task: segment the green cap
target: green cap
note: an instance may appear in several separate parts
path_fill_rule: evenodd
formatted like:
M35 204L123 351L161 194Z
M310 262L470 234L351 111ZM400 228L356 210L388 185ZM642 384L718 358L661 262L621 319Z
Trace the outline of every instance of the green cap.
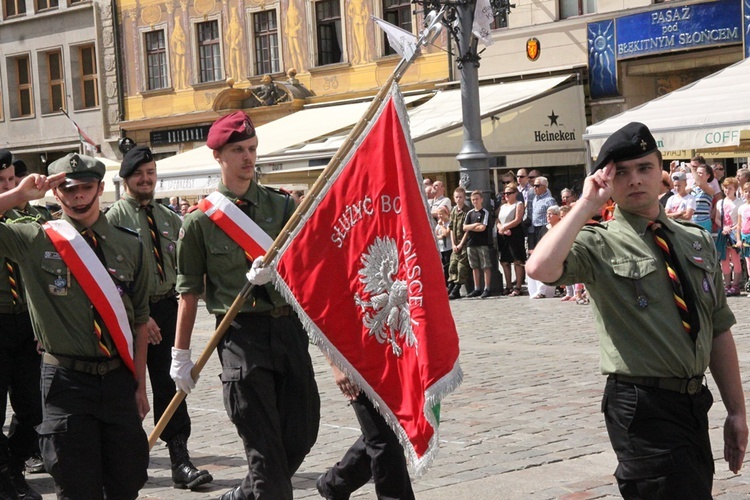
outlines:
M62 172L66 173L66 179L65 186L71 186L96 181L100 181L103 179L106 169L105 165L96 158L75 153L70 153L64 157L54 161L49 165L48 170L49 175L57 174Z

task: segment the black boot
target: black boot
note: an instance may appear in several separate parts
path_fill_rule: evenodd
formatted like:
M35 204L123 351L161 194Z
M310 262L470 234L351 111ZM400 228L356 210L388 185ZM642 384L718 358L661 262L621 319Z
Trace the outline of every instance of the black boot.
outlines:
M27 483L24 476L25 465L24 460L18 460L11 458L8 468L14 489L17 495L20 500L42 500L42 496Z
M0 500L19 500L18 494L17 494L7 466L2 466L0 469Z
M193 489L201 485L211 482L213 479L212 475L206 470L199 470L191 463L187 447L187 438L183 435L177 435L168 442L168 446L172 468L173 487L179 489Z

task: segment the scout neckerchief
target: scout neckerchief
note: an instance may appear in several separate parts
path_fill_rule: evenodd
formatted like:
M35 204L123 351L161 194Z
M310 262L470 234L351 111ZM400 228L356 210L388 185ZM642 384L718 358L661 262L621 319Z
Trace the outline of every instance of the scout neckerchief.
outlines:
M244 250L246 257L250 264L256 258L265 254L273 242L272 238L228 198L216 190L210 195L199 202L198 207L203 212L236 243Z
M43 224L43 228L63 260L79 283L105 324L125 365L135 374L135 369L133 359L133 337L125 308L119 292L104 266L88 243L75 229L70 223L64 220L57 220Z

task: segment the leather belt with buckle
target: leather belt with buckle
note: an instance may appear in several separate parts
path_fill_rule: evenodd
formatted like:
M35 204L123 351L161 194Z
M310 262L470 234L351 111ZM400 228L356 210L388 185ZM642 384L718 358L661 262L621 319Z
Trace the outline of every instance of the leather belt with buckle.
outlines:
M293 309L290 305L283 305L270 310L260 311L256 312L256 311L245 313L241 313L237 315L238 317L249 316L249 317L256 316L270 316L275 318L291 316L295 313Z
M43 355L43 363L56 366L88 374L103 376L108 373L123 366L123 362L121 358L102 359L101 361L88 361L62 356L49 354L45 352Z
M173 289L168 292L164 294L156 295L150 297L150 303L156 303L166 299L170 299L175 297L176 293L174 289Z
M681 378L642 377L635 377L617 374L612 374L607 378L621 382L647 387L657 388L685 394L693 395L701 392L703 385L704 375L700 375L685 379Z

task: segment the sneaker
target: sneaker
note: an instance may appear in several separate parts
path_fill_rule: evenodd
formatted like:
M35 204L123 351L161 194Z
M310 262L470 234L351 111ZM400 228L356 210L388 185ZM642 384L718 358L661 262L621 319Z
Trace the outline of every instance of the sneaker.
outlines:
M482 290L478 289L475 289L465 297L470 298L474 298L479 297L483 294Z
M489 289L485 289L481 294L480 298L483 299L487 298L491 296L491 292Z

